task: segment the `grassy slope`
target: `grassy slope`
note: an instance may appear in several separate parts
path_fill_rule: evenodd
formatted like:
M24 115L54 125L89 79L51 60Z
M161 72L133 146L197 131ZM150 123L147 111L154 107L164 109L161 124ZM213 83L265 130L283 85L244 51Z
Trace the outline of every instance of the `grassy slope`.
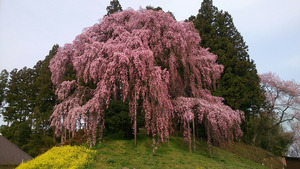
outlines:
M239 169L246 168L256 168L254 169L267 168L256 162L260 162L260 156L251 154L255 148L251 146L242 146L245 144L240 144L228 146L225 148L221 148L213 147L213 158L209 157L207 144L203 142L197 142L197 152L189 153L187 148L183 146L184 142L183 138L179 137L171 137L170 142L159 146L158 150L156 150L156 154L152 154L152 139L146 136L145 132L142 130L138 136L138 146L134 147L134 141L114 138L108 138L94 148L98 151L95 164L95 168L204 168L214 169L221 168ZM256 154L265 154L266 152L258 148Z
M249 145L242 143L234 143L236 144L229 145L222 147L222 149L233 153L261 164L262 163L270 168L276 168L281 169L283 168L282 159L281 157L275 156L271 153L262 149L262 148L257 147Z

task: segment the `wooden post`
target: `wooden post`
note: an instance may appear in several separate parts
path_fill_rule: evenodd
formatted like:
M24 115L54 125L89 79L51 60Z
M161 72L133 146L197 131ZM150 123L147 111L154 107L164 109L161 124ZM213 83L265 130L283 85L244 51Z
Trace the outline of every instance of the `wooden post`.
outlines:
M64 134L64 145L67 139L67 129L65 127Z
M189 145L189 152L191 153L192 152L191 139L190 126L189 121L191 120L188 120L188 131Z
M86 121L87 116L84 120L84 135L88 134L87 133L87 119Z
M71 140L71 130L67 130L70 132L68 132L69 136L69 138L67 139Z
M99 143L102 143L103 132L104 128L104 122L102 119L102 123L100 127L99 139Z
M63 128L62 127L61 134L61 145L63 145L63 136L64 136L63 132Z
M118 88L117 90L117 84L115 82L114 87L115 88L114 95L114 100L117 100L117 92Z
M193 123L192 121L193 125L193 151L195 152L196 151L196 147L195 136L195 121L194 123L195 119L193 117Z
M137 95L135 90L135 96L134 100L135 98L134 107L134 112L135 110L134 115L134 136L135 146L137 146L137 110L136 95Z

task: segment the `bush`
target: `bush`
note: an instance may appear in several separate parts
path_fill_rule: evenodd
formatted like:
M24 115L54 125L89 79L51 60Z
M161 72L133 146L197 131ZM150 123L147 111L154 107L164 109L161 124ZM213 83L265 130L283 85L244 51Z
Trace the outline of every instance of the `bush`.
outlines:
M274 119L267 117L262 117L260 116L255 118L248 121L248 129L244 136L244 141L249 144L250 143L256 146L260 147L273 153L276 155L283 156L288 150L289 145L292 143L293 138L293 134L289 132L284 131L284 129L280 126L282 125L274 125L275 123Z

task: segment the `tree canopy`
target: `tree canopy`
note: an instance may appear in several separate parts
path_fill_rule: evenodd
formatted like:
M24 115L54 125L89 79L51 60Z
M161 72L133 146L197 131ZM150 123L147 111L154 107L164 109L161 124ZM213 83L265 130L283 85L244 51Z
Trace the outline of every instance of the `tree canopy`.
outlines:
M130 116L134 119L137 112L137 102L142 101L141 105L145 113L145 126L149 135L153 136L154 150L158 141L165 142L172 130L170 123L176 115L184 125L185 133L190 132L187 126L189 120L197 114L198 122L203 123L206 128L209 140L218 143L239 138L242 134L239 126L243 117L243 112L233 110L229 107L224 105L221 97L212 96L208 89L213 89L224 67L216 63L218 57L199 45L201 40L199 34L194 28L192 23L180 22L175 21L171 15L162 11L142 10L138 11L128 10L107 16L99 23L87 29L74 40L72 44L65 44L57 53L50 62L51 78L53 83L56 87L58 102L51 117L52 123L58 135L64 128L74 132L84 122L91 140L95 145L97 136L97 127L104 128L104 112L112 98L114 98L116 91L120 91L120 95L123 101L128 100ZM65 72L71 67L76 75L73 79L65 80ZM103 135L100 130L99 137Z

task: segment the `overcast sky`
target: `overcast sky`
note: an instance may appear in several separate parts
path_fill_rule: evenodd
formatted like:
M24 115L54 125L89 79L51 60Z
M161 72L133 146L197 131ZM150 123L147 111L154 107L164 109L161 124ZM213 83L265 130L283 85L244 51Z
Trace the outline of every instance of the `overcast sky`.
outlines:
M14 68L20 69L25 66L29 67L33 67L38 60L43 60L54 44L58 44L62 46L66 43L70 43L74 40L75 36L81 33L84 28L94 25L101 18L107 13L106 8L111 0L6 0L0 0L0 70L6 69L10 71ZM250 58L255 61L259 73L269 72L269 71L277 73L282 79L289 80L293 79L300 83L300 0L214 0L214 5L220 10L228 11L232 15L234 23L249 47ZM150 5L155 7L160 6L166 11L172 11L178 21L182 21L192 15L196 15L201 5L202 0L118 0L124 9L131 8L136 10Z
M10 71L14 68L31 67L39 60L44 59L53 45L58 44L61 46L74 40L75 36L81 33L83 28L91 26L106 14L106 8L111 0L28 0L24 1L20 0L0 0L0 70L5 69ZM271 71L277 73L281 78L289 80L294 79L300 83L300 0L214 0L214 5L221 10L227 11L232 15L235 25L240 32L249 47L249 53L251 58L255 61L259 73ZM182 21L192 15L196 15L201 4L202 0L120 0L123 9L131 8L136 9L149 5L162 7L166 11L172 11L178 21Z

